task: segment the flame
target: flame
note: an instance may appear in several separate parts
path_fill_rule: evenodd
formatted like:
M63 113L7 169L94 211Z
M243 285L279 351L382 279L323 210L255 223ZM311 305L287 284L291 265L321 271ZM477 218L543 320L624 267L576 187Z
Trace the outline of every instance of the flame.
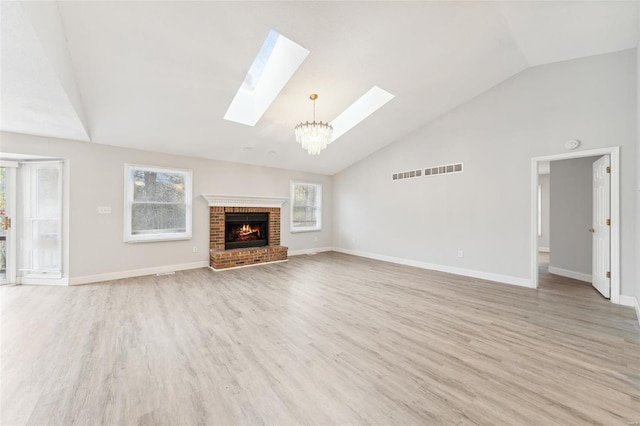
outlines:
M242 240L247 239L254 239L261 238L261 230L259 225L253 226L249 224L244 224L238 228L237 233L238 239Z

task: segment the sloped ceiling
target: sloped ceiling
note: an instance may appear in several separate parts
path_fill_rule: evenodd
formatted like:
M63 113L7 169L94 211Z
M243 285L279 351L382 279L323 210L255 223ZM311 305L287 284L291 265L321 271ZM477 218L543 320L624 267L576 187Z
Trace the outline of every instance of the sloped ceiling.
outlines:
M22 5L22 15L2 4L2 130L84 140L133 148L329 174L336 173L530 66L633 48L638 44L638 2L257 2L65 2ZM271 28L312 52L254 128L223 120L224 115L262 43ZM375 84L392 93L395 98L352 130L332 143L320 156L310 156L294 141L293 126L312 117L309 93L318 92L317 119L331 121ZM63 38L53 33L62 27ZM30 20L30 27L16 20Z
M89 142L89 136L83 120L84 116L67 49L56 3L43 4L40 8L33 10L37 14L32 16L29 12L30 4L24 3L3 1L1 11L1 86L1 102L0 129L14 132L71 139ZM42 28L35 28L33 23L40 23Z

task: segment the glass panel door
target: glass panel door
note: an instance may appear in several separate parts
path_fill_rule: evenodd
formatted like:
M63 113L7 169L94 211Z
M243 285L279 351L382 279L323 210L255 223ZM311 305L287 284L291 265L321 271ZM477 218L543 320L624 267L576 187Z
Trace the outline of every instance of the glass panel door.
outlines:
M25 277L36 278L62 278L62 272L62 162L31 162L22 166L25 187L24 194L26 201L23 207L24 218L22 239L23 261L22 271Z
M2 162L2 166L0 166L0 285L15 283L15 263L15 233L13 227L13 220L15 204L15 168L17 164L6 162Z

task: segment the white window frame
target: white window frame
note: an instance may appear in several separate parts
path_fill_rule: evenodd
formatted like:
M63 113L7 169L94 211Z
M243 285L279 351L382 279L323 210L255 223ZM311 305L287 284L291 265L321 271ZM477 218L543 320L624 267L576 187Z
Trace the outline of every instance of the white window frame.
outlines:
M291 181L290 192L290 232L293 233L307 232L322 231L322 184L318 183L295 181ZM317 209L316 214L316 226L300 227L294 227L295 190L298 185L314 186L317 188L316 195L317 193L316 206Z
M167 241L192 239L192 170L130 164L125 164L124 171L124 242L130 243ZM132 215L134 184L131 178L133 170L138 170L152 172L176 174L182 174L185 179L185 222L186 228L185 232L163 232L139 234L132 234Z

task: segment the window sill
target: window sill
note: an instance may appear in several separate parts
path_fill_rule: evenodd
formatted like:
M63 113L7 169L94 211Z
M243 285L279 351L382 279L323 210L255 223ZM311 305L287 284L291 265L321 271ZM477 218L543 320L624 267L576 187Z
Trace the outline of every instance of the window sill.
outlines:
M323 230L320 228L299 228L297 229L290 229L290 232L293 233L298 233L315 232L319 232Z
M190 240L193 236L190 234L183 234L174 236L160 235L153 235L155 236L147 235L143 236L145 237L128 236L124 238L124 242L133 244L140 243L158 242L177 241Z

